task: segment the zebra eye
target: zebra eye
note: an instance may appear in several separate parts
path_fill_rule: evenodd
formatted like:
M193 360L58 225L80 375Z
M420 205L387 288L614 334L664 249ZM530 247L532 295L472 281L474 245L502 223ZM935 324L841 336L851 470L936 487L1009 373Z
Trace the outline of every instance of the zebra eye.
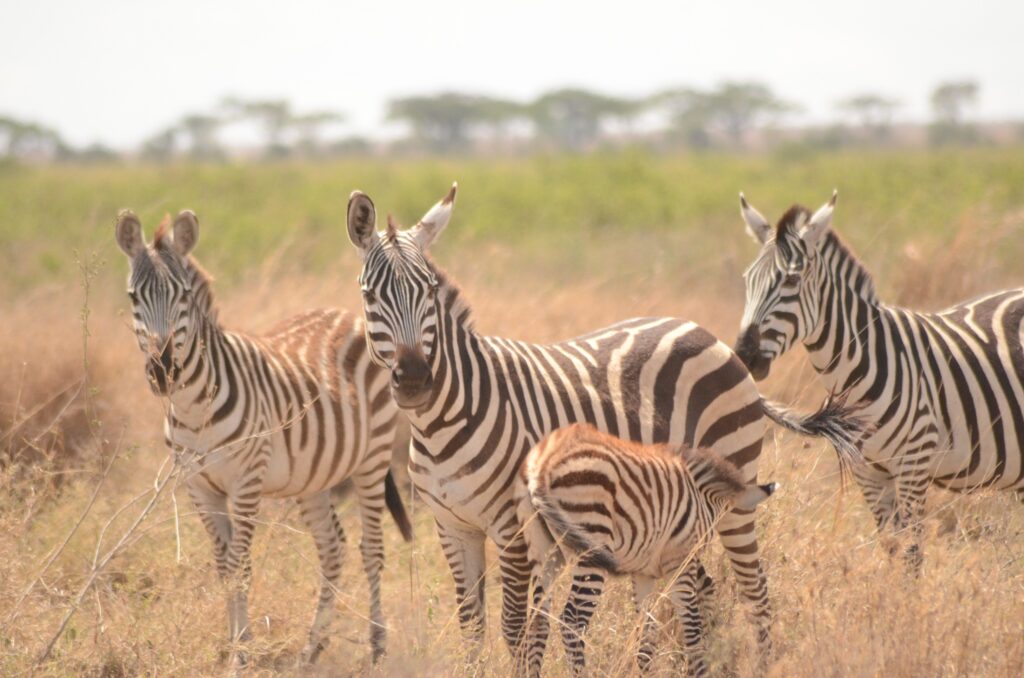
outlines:
M128 295L130 299L133 304L137 304L138 302L138 297L137 293L133 290L129 290Z
M365 304L373 304L376 300L376 296L372 289L363 289L362 292L363 299Z

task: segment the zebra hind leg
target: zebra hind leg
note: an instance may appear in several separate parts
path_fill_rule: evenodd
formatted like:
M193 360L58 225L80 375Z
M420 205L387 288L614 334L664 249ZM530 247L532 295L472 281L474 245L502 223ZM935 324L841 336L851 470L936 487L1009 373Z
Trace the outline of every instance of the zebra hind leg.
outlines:
M909 572L916 576L920 575L923 562L923 554L921 548L925 499L925 494L929 481L924 469L922 464L917 472L901 473L897 478L897 507L895 521L896 532L910 535L910 543L904 551L904 562Z
M331 501L330 490L297 501L302 521L313 536L317 549L320 566L321 587L316 612L307 643L300 656L303 663L314 663L327 644L327 633L334 614L333 606L344 559L345 537Z
M655 639L657 627L653 608L656 601L653 595L656 582L654 578L642 575L633 575L634 601L637 614L641 616L641 637L636 659L640 671L645 673L654 657L655 651Z

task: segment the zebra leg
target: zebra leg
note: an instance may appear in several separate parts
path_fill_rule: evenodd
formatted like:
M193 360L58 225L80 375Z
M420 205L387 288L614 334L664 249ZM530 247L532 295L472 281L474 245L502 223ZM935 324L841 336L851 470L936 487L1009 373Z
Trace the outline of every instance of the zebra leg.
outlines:
M384 454L382 463L378 463L376 469L369 470L355 479L356 492L359 500L362 532L360 542L360 549L364 571L368 579L370 594L370 634L373 662L377 664L383 656L386 648L386 629L381 600L381 575L384 564L384 554L382 524L382 516L385 509L384 489L384 478L388 471L388 456Z
M930 462L923 462L911 468L903 468L896 479L897 509L895 513L895 526L898 534L909 531L911 542L904 552L904 558L907 568L915 575L919 575L923 562L923 555L921 549L921 540L923 532L923 520L926 490L929 483L928 470Z
M551 596L554 579L566 563L560 550L550 540L544 554L533 561L533 602L530 612L527 657L528 675L532 678L539 678L541 671L549 633L550 623Z
M653 577L637 574L632 575L635 607L637 612L642 618L642 627L641 638L636 659L640 671L645 672L648 668L654 656L655 646L656 621L653 614L654 605L656 601L653 595L656 581Z
M701 677L708 675L708 669L705 661L703 644L704 640L700 593L700 585L703 567L695 560L673 584L669 593L682 627L682 641L689 672L693 676Z
M573 568L569 597L561 615L562 635L566 656L574 675L581 674L585 667L585 634L603 592L605 581L605 574L603 570L584 566L578 563Z
M231 622L231 635L234 643L244 643L251 639L248 616L247 599L252 577L251 546L260 504L262 485L260 475L243 484L231 498L232 522L233 527L231 541L228 547L226 557L229 592L229 606ZM236 652L232 663L237 667L244 666L248 661L245 652Z
M320 567L321 585L317 608L307 643L301 654L301 662L306 663L314 663L328 643L327 632L334 615L333 605L344 559L345 537L331 501L330 490L297 500L302 522L311 533L317 548Z
M437 521L437 529L442 549L454 578L460 626L464 637L473 644L470 656L470 661L477 661L484 636L485 626L484 576L486 563L485 554L485 534L482 532L453 529Z
M716 592L716 588L714 580L707 571L702 562L698 559L694 558L695 566L694 585L704 614L708 614L711 610Z
M190 483L188 487L189 496L213 544L214 553L218 574L222 583L227 583L229 576L227 557L228 548L232 540L233 528L227 505L227 497ZM227 597L228 629L228 643L234 642L236 626L234 616L235 612L233 599L230 593Z
M733 510L722 518L717 525L717 530L735 575L741 594L748 603L748 618L756 630L759 655L759 673L765 673L772 651L771 628L772 614L766 577L762 569L755 531L755 515L753 511L745 511Z
M852 468L852 472L865 500L875 519L877 528L881 532L892 525L896 510L896 486L894 477L887 471L869 464L854 464Z
M511 541L499 545L499 552L498 556L502 583L502 603L501 620L502 632L517 667L517 673L521 673L525 661L523 640L526 634L527 614L529 605L532 568L527 552L527 545L521 534L517 534Z

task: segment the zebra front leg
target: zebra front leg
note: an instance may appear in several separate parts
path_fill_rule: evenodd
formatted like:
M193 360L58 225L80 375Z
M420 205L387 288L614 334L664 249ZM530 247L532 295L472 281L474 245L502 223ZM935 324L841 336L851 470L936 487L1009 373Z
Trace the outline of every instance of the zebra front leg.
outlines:
M334 602L344 560L345 536L331 501L330 490L297 500L302 521L313 537L316 545L320 567L321 586L316 612L307 643L300 656L303 663L314 663L328 643L327 632L334 615Z
M388 471L388 457L384 455L382 464L377 464L377 468L360 475L354 480L360 507L361 527L360 549L364 571L368 580L370 596L370 639L372 651L372 661L377 664L386 652L386 639L387 633L382 609L381 592L381 575L384 564L384 556L382 522L382 515L385 509L384 478Z
M560 619L562 626L562 637L567 659L574 675L579 675L585 669L585 634L602 595L605 582L605 572L599 568L587 567L577 563L573 568L570 592Z
M632 578L634 593L634 601L637 614L641 616L641 636L636 659L640 671L645 672L653 659L655 652L656 621L653 614L656 601L654 594L656 580L652 577L635 573Z
M700 589L702 576L706 576L700 563L696 562L691 564L672 585L669 594L675 608L681 627L682 642L688 668L689 674L697 677L706 676L708 672L704 654L704 627Z
M226 553L227 570L226 577L229 590L229 603L230 631L233 644L245 643L252 639L248 617L247 599L252 577L251 546L260 505L261 487L260 479L256 478L242 485L236 493L230 498L232 514L232 537ZM248 660L247 653L236 649L231 663L237 668L245 667Z
M454 579L460 627L465 639L472 643L469 660L474 663L479 656L485 631L484 574L486 565L485 554L485 533L464 529L451 528L437 521L437 529L442 549Z
M754 512L734 510L721 518L716 528L733 570L742 596L748 604L747 617L756 630L759 657L758 664L758 673L765 673L772 651L771 627L772 614L766 577L762 568L755 531Z
M499 551L498 555L502 586L502 601L501 620L502 634L511 653L519 675L526 662L523 641L526 634L527 614L529 605L532 565L527 553L527 545L521 534L517 534L510 542L498 544Z
M188 489L189 496L198 514L212 541L217 571L222 584L226 586L229 581L229 570L227 556L233 533L232 522L228 510L227 497L190 482ZM234 642L236 625L234 601L231 592L227 593L228 638L229 644Z

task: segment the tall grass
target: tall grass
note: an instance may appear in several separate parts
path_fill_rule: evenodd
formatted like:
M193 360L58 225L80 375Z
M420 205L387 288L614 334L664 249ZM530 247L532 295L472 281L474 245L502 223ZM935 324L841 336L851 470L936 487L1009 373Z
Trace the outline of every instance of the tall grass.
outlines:
M458 178L461 188L456 214L435 255L463 286L482 331L542 341L564 337L637 314L677 315L694 319L728 340L736 330L742 306L741 272L757 250L742 231L735 199L739 188L769 217L798 200L814 206L840 187L836 227L874 272L886 299L935 308L990 288L1023 283L1024 157L1007 150L940 154L666 158L641 155L477 161L353 162L308 166L4 169L0 182L0 356L0 675L222 675L227 619L207 537L183 494L161 500L124 550L99 574L44 663L37 660L89 577L98 538L106 522L132 498L149 491L163 461L160 401L149 393L129 325L122 285L126 265L111 236L115 210L133 205L150 231L165 211L194 207L203 224L197 256L214 274L222 319L232 328L260 330L291 313L319 304L357 308L357 264L342 230L347 194L358 185L406 223L414 220ZM1011 495L929 493L923 576L909 579L879 537L855 488L841 490L834 458L823 446L779 435L767 444L761 475L784 488L761 508L760 528L777 622L775 675L1023 675L1024 661L1024 512ZM491 675L511 669L497 626L499 586L492 569L488 588L489 634L480 665L467 668L455 614L453 588L425 508L413 505L417 542L406 546L392 527L386 528L385 610L390 626L390 655L378 670L369 666L365 580L351 547L340 596L341 618L318 670L324 674ZM267 502L254 548L253 674L300 674L295 662L312 618L317 587L315 550L288 503ZM714 667L746 676L754 665L753 635L721 557L708 559L721 585L709 636ZM616 581L595 619L588 657L596 675L631 672L635 623L626 583ZM776 368L764 389L777 398L809 404L821 394L800 350ZM568 675L555 641L545 663L549 675ZM105 545L130 528L134 508L109 526ZM97 256L87 305L80 263ZM342 521L355 545L357 515L345 501ZM674 664L665 642L653 672L669 674Z

